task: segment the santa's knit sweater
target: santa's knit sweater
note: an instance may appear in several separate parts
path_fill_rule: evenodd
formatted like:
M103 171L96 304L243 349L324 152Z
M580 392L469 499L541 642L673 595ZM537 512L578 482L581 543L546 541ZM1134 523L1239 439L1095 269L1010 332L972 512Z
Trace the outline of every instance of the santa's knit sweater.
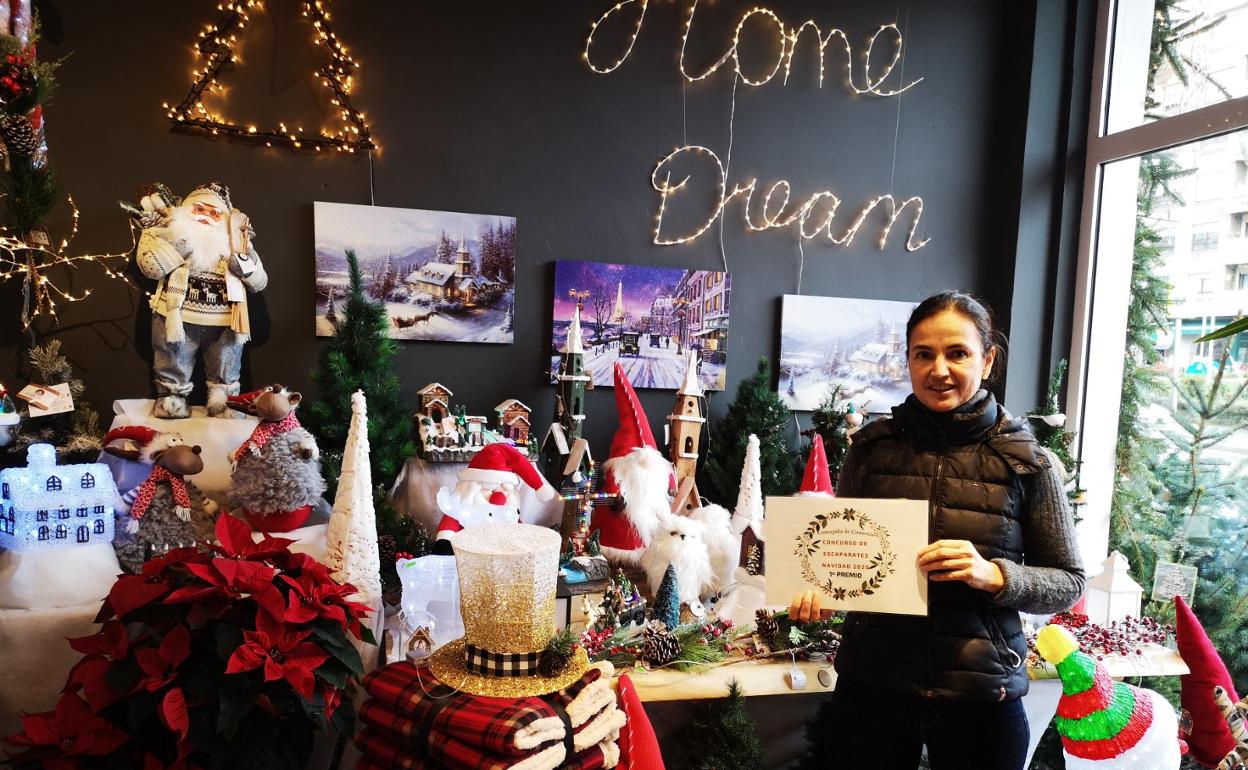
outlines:
M181 307L183 323L203 326L231 326L231 307L227 298L226 279L229 257L223 255L212 270L202 271L192 269L188 275L186 296ZM168 241L156 233L145 231L142 235L136 257L136 263L142 274L159 281L154 300L164 294L168 275L182 265L182 243L175 241L170 249ZM262 291L267 284L267 275L253 248L251 254L254 271L242 281L253 292ZM160 304L154 301L153 306L159 309Z

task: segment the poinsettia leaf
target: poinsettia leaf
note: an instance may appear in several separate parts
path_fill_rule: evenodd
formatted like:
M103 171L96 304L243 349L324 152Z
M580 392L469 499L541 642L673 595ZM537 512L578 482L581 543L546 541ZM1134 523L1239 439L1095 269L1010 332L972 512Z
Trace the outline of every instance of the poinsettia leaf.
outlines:
M216 638L216 651L219 658L223 661L228 661L236 650L244 643L243 631L239 627L225 623L219 623L213 631Z
M361 627L360 637L361 641L371 645L377 646L376 638L370 628L366 627Z
M318 668L315 673L321 679L338 688L345 688L350 675L350 671L340 663L332 658Z
M314 627L313 634L325 651L347 666L350 671L359 677L363 675L363 663L357 650L346 639L340 627L335 624L325 624L323 620Z
M167 633L160 645L160 655L171 668L175 668L183 662L189 654L191 641L190 633L184 625L177 625Z
M162 721L168 729L178 735L180 740L184 740L187 736L189 729L189 718L187 705L183 691L178 687L172 687L165 695L161 702L160 713Z
M232 556L239 556L246 548L253 546L252 531L250 526L242 520L228 514L224 514L218 517L215 529L216 537L226 551Z
M129 692L135 685L142 675L142 673L137 664L130 660L124 660L117 662L106 671L105 678L108 687L115 692Z
M220 710L218 726L226 740L232 740L243 720L255 706L259 692L259 687L255 682L243 677L230 677L222 681L220 693Z

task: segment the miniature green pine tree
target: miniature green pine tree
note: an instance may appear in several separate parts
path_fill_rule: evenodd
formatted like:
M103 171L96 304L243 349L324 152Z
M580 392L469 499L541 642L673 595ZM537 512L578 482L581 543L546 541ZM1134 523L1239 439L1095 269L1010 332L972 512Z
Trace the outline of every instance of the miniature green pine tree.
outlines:
M745 710L745 699L740 685L735 680L730 683L728 696L723 699L705 701L696 708L692 717L682 730L671 739L671 745L676 747L669 769L674 770L762 770L764 763L762 746L756 731L757 725Z
M811 414L812 428L808 431L804 431L803 435L817 434L822 437L832 480L837 479L849 446L848 425L845 418L846 406L843 402L843 388L838 384L829 384L827 392L817 407ZM806 444L803 451L803 466L810 450L810 444Z
M420 556L427 546L427 538L422 529L409 519L398 516L389 503L387 494L409 457L417 451L411 434L409 408L402 398L400 383L393 366L398 346L387 335L387 319L384 307L369 300L364 291L365 280L354 250L346 250L349 273L349 289L346 301L337 314L333 336L321 351L319 366L312 373L312 379L320 388L319 398L304 411L306 426L317 436L329 490L326 494L332 499L336 486L351 413L351 393L361 389L368 400L368 435L378 534L395 536L398 550ZM393 572L393 565L383 565L383 575L388 587L395 586Z
M57 448L58 461L69 463L94 461L100 452L102 433L99 426L99 416L85 398L85 384L75 376L73 367L61 351L61 340L53 339L44 345L34 347L28 352L32 370L29 381L52 386L67 382L74 405L73 412L25 419L10 450L24 456L27 446L36 443L49 443Z
M755 374L740 383L734 400L724 418L712 427L707 457L700 469L699 486L711 500L730 506L736 499L749 436L754 433L760 440L761 485L764 495L792 495L798 487L799 456L789 448L786 435L790 412L771 386L771 367L766 357L760 359Z
M674 566L669 564L655 597L653 608L654 618L660 621L669 629L674 629L679 625L680 613L680 605L678 581Z

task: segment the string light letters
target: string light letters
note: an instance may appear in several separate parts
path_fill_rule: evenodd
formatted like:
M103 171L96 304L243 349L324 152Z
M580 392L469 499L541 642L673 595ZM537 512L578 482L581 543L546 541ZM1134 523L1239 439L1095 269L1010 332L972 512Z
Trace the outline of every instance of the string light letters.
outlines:
M796 225L801 239L810 240L824 234L832 245L848 246L876 207L884 207L889 215L877 243L883 249L891 229L907 208L914 208L914 217L906 234L905 249L915 251L926 245L931 239L914 240L923 211L923 198L914 195L898 203L892 194L877 195L862 208L847 228L837 235L832 226L842 200L829 190L816 191L799 206L790 208L791 184L786 180L775 181L763 196L757 223L751 214L751 205L758 183L755 177L728 190L727 169L713 150L699 145L684 145L662 158L651 173L651 185L661 195L652 238L655 245L676 245L691 242L707 232L723 214L728 202L741 195L747 230L754 232ZM731 61L734 79L750 87L762 87L774 80L783 69L782 85L787 85L799 41L807 30L813 32L818 54L818 87L822 88L826 71L826 49L835 37L839 39L845 55L846 88L855 94L894 98L923 81L922 77L891 89L882 87L900 60L904 41L897 24L882 24L869 39L863 57L861 84L855 80L853 47L844 31L834 27L825 34L813 18L791 28L770 8L755 6L745 11L737 22L729 48L702 72L692 75L686 64L686 52L699 0L691 0L683 25L678 65L681 76L689 83L705 80ZM597 74L611 74L630 57L641 31L650 0L620 0L592 23L582 56L588 67ZM701 225L684 236L668 236L663 234L663 220L670 197L686 188L690 175L672 185L670 168L674 162L686 156L711 158L718 169L718 197L709 216ZM752 75L743 70L739 53L742 31L755 15L774 31L779 50L769 69ZM612 63L598 61L592 51L599 25L633 5L636 15L622 54ZM893 41L893 57L873 76L872 54L882 35Z

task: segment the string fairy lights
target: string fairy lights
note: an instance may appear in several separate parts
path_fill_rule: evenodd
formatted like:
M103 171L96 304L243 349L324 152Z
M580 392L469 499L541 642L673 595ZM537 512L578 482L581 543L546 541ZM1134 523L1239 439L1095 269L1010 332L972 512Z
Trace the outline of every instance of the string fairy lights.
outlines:
M854 76L854 51L847 34L839 28L831 28L826 35L812 18L790 28L773 9L757 6L747 9L740 18L734 30L730 47L714 62L699 74L691 74L686 66L686 52L699 0L691 0L682 31L678 69L688 83L704 80L719 70L731 59L734 76L749 86L760 87L772 81L783 67L784 73L782 84L788 83L798 42L808 28L812 30L818 43L818 84L821 89L825 78L825 52L833 37L839 38L845 52L846 86L853 93L861 95L870 94L883 97L897 96L921 82L922 77L891 90L882 90L883 83L890 77L902 54L903 36L895 23L881 25L868 40L863 56L863 85L856 84ZM650 0L620 0L591 24L582 56L588 67L597 74L610 74L620 67L631 55L641 31ZM754 79L743 71L739 54L742 31L753 16L761 16L774 27L778 51L770 71ZM627 44L619 58L610 63L599 63L591 53L598 28L612 16L625 10L630 6L636 6L636 18L628 35ZM880 36L886 33L895 38L892 59L877 76L872 77L872 54Z
M66 252L78 231L79 212L71 196L67 196L72 222L69 235L55 247L20 238L5 230L0 229L0 283L20 277L23 282L23 305L20 317L24 331L29 331L33 322L42 315L58 321L58 303L72 303L86 299L94 291L89 288L77 293L56 284L49 272L57 268L75 269L87 263L99 264L109 279L119 279L136 291L140 289L123 271L137 243L133 227L131 244L126 250L114 253L73 255Z
M923 213L923 199L916 195L900 201L891 194L876 195L862 207L842 232L832 229L842 200L830 190L818 190L799 205L791 205L792 185L786 180L777 180L763 193L760 212L751 210L758 184L754 177L728 188L728 167L712 149L686 141L658 162L651 173L651 185L660 195L652 242L657 245L680 245L701 238L718 220L722 255L723 218L727 204L740 195L747 231L755 232L797 225L797 246L804 262L802 242L824 235L832 245L849 246L877 207L887 212L878 243L882 250L894 225L909 208L914 214L906 235L905 249L912 252L924 247L931 239L916 240L916 232ZM798 45L808 30L813 33L817 55L818 88L824 87L827 48L838 37L845 54L845 87L854 94L896 98L923 81L922 77L905 83L903 63L898 87L884 87L902 58L904 37L896 22L880 25L868 39L862 54L861 77L855 75L855 50L844 30L832 28L825 32L812 18L791 27L773 9L757 5L743 11L733 30L730 46L716 60L700 72L691 72L685 60L698 6L698 0L689 0L681 31L678 69L686 84L705 80L732 62L733 96L729 124L728 164L731 159L737 83L759 88L779 78L782 86L789 82ZM592 22L581 57L594 74L611 74L631 56L641 32L650 0L619 0ZM662 228L670 197L684 189L691 178L688 174L673 184L672 165L685 156L711 158L718 172L716 201L704 222L682 236L665 235ZM756 17L774 36L776 55L754 73L744 71L740 51L743 31L761 26L749 23ZM594 56L595 35L608 20L627 11L635 12L622 53L611 62ZM892 57L886 64L873 63L873 55L881 39L892 41Z
M302 14L311 21L314 31L314 42L330 51L331 61L317 68L318 79L332 94L331 103L339 109L343 124L339 129L306 135L302 127L289 128L283 121L272 131L234 123L211 111L203 102L204 93L225 91L218 79L228 65L240 63L233 49L254 12L263 9L260 0L223 0L217 7L220 15L216 24L207 25L200 35L194 49L203 64L192 72L193 83L186 97L177 106L163 105L167 117L177 129L198 131L271 147L276 144L295 150L336 150L348 153L367 152L377 148L363 113L353 108L349 96L358 65L335 35L330 25L330 16L321 0L304 0Z
M892 194L879 195L868 202L840 235L834 233L832 225L842 201L830 190L815 191L797 208L790 208L791 184L783 179L772 184L763 196L757 224L751 214L751 205L758 183L756 177L735 185L728 191L727 170L715 152L704 146L688 145L677 148L659 161L651 175L651 185L661 195L653 233L653 242L657 245L678 245L690 242L703 235L722 217L729 202L739 196L743 196L743 211L747 229L754 232L781 228L796 224L801 238L809 241L824 233L833 245L849 246L869 216L876 208L887 204L889 217L880 234L879 247L883 248L893 226L907 208L913 207L915 214L907 233L905 248L912 252L924 247L931 238L915 241L915 234L923 212L923 200L916 195L898 203ZM687 175L673 184L670 165L684 155L710 157L718 169L717 200L711 213L699 227L684 236L664 236L662 229L669 197L685 188L692 175ZM821 208L825 209L823 218L813 230L808 230L807 224ZM772 199L778 190L784 195L778 207L773 208ZM825 200L831 204L820 205Z

